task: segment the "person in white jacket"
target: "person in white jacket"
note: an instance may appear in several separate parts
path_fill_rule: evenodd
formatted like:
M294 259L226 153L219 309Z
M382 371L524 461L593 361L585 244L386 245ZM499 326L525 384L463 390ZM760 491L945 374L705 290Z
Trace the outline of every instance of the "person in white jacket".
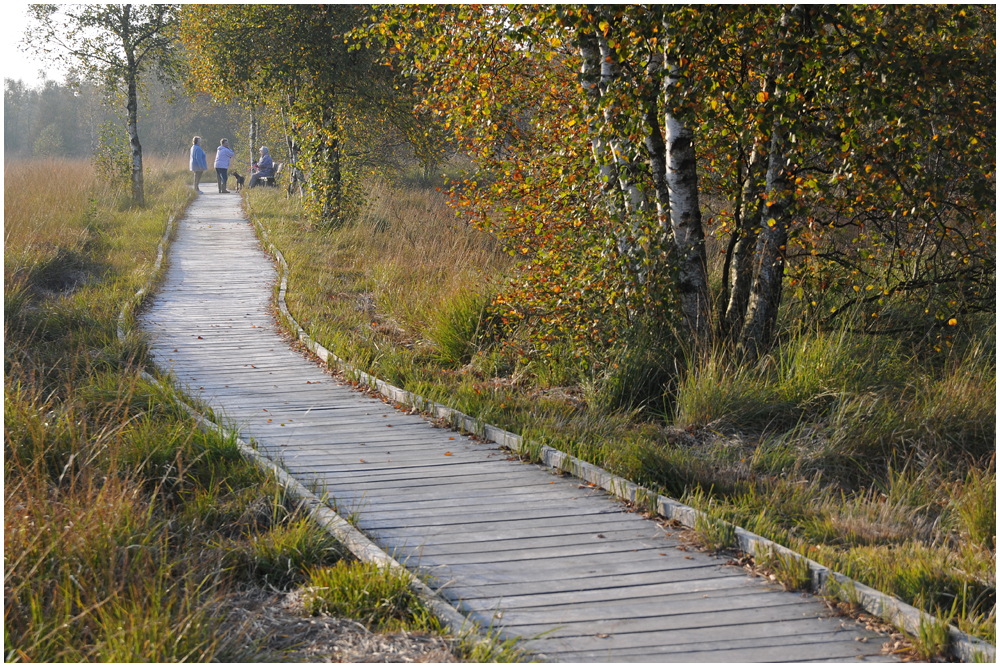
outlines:
M220 193L228 193L227 185L228 177L228 169L230 164L230 160L234 157L234 153L228 146L228 139L224 138L221 141L216 153L215 163L215 167L217 174L218 185Z

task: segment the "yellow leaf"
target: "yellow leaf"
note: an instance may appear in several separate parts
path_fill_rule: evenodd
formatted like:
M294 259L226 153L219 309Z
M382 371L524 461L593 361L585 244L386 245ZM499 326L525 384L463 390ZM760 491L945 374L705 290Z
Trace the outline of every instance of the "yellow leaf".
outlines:
M772 218L768 220L767 223L769 227L774 227L777 223L775 219L773 218Z
M948 320L948 324L951 326L953 326L957 325L958 322L956 318L952 318Z

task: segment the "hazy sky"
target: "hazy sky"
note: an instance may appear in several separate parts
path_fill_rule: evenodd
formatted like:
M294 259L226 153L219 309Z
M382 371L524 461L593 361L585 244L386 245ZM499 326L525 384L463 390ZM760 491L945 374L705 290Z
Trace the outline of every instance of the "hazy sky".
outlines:
M18 49L28 22L26 14L28 3L24 2L16 2L8 5L1 15L3 19L0 23L0 35L3 47L2 59L3 78L22 79L27 84L33 86L41 82L38 71L41 67L45 69L49 78L61 81L64 75L62 70L50 64L44 64Z

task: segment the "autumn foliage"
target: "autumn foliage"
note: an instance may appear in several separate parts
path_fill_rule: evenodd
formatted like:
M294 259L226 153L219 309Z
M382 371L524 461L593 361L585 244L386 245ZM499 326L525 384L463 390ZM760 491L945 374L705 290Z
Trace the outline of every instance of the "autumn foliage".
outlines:
M717 7L664 9L655 7L410 7L386 9L363 34L385 49L389 61L415 80L421 108L436 114L479 170L450 188L451 201L462 216L495 234L522 263L522 272L497 302L513 320L531 326L542 349L556 340L605 345L638 318L653 319L661 333L687 333L678 323L685 250L664 220L658 181L656 139L666 139L667 167L674 147L665 126L673 120L693 130L701 203L715 203L703 226L722 241L723 275L709 277L715 286L714 338L737 344L752 357L766 349L775 329L799 321L828 326L850 312L868 332L927 331L956 324L968 314L993 311L995 300L995 15L991 8L931 7ZM588 39L601 46L601 77L587 71Z

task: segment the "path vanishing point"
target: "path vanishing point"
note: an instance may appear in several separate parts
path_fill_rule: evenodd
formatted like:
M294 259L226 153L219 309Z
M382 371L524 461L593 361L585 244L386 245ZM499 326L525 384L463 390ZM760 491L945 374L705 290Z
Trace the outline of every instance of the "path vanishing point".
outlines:
M150 337L155 363L192 395L200 397L250 441L306 485L318 482L343 509L358 513L358 526L377 544L406 565L430 575L432 587L475 622L523 639L525 648L548 660L580 662L716 662L890 660L879 652L884 638L846 618L834 616L818 597L788 592L719 558L690 549L668 529L631 511L604 492L584 486L579 480L512 459L493 443L477 442L338 383L315 362L289 346L272 315L271 301L277 272L242 211L238 194L199 194L178 224L164 281L140 321Z

